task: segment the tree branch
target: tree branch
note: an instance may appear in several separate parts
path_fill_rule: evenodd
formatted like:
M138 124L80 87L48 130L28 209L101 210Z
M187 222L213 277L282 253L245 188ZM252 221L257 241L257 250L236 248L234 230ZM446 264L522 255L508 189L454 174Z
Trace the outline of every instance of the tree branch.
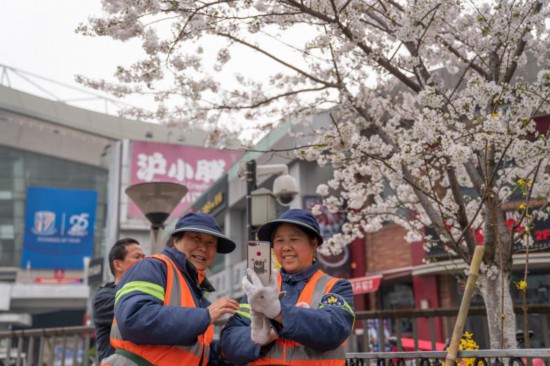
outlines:
M286 3L299 9L305 13L331 24L335 24L347 39L355 44L367 55L371 56L373 53L372 49L362 41L357 40L350 29L335 19L331 18L324 14L307 7L301 2L293 0L284 0ZM405 75L396 67L380 56L374 56L374 61L408 87L417 93L421 90L420 86Z
M241 39L229 34L225 33L218 32L217 34L223 37L225 37L250 48L258 52L263 54L284 66L302 75L311 80L321 84L327 87L331 87L336 88L339 86L333 83L327 82L312 75L288 63L266 51L261 48Z
M503 77L503 82L509 83L514 75L518 65L517 60L519 56L523 54L526 46L525 35L531 31L531 27L526 27L519 38L519 42L513 55L512 61L510 65L506 70ZM532 9L531 14L535 14L541 11L542 5L542 1L537 1L532 4Z

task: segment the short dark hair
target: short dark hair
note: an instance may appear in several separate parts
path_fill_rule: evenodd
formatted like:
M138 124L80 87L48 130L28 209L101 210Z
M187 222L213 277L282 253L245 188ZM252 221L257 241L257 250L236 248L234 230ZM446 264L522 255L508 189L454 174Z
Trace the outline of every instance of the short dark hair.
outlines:
M135 244L140 245L138 241L132 238L124 238L119 240L114 244L109 253L109 263L110 269L112 274L115 275L114 260L124 260L128 252L127 250L127 246Z
M184 236L185 232L177 232L179 233L172 234L168 239L166 243L166 247L170 248L174 248L175 246L175 242L179 240Z

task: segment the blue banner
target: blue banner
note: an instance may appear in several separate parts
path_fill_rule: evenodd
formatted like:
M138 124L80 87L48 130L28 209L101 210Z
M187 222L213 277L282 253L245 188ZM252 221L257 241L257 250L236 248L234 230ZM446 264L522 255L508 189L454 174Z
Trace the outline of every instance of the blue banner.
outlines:
M21 268L44 269L83 269L83 256L92 257L93 251L95 214L97 202L97 191L46 188L30 187L27 190L24 241L21 264Z

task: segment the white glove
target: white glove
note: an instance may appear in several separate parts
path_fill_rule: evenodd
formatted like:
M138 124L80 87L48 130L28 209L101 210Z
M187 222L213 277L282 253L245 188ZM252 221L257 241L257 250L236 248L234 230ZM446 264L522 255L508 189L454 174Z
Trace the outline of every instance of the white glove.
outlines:
M255 272L250 267L247 271L248 277L244 276L242 283L242 287L247 296L251 309L264 314L266 316L271 319L275 318L281 312L281 306L279 301L278 286L275 272L272 272L270 282L268 286L264 286ZM247 278L250 277L251 281Z
M270 338L271 325L267 317L263 314L250 309L251 325L251 338L253 342L261 345L265 345L269 342Z

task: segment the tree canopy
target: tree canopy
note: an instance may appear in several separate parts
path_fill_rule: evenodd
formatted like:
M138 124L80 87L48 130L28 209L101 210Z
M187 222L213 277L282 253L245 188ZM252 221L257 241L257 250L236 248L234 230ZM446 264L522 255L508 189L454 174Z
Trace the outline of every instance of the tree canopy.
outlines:
M514 241L529 234L529 225L536 219L547 218L550 191L549 156L549 119L550 74L549 1L525 0L477 1L449 0L406 1L402 0L214 0L210 1L104 0L105 17L93 19L78 29L84 34L112 37L119 40L141 38L147 57L116 69L116 83L81 76L82 83L118 94L151 93L158 103L157 111L129 110L130 115L184 126L209 125L216 139L234 131L221 125L225 120L246 129L266 129L287 116L299 121L322 110L330 112L334 124L317 134L311 147L297 149L298 157L334 166L334 178L317 188L329 210L347 210L347 221L341 234L332 238L325 247L335 252L355 238L379 229L387 222L394 222L408 229L407 241L426 239L426 248L434 242L469 262L478 242L486 246L480 286L488 307L504 300L509 316L490 319L491 333L506 331L511 345L515 323L508 291L499 279L510 277ZM249 78L247 69L231 62L240 59L245 51L266 60L262 80ZM506 210L517 211L516 225L510 229L503 216ZM435 235L426 237L426 227L433 228ZM239 71L230 83L231 70Z

